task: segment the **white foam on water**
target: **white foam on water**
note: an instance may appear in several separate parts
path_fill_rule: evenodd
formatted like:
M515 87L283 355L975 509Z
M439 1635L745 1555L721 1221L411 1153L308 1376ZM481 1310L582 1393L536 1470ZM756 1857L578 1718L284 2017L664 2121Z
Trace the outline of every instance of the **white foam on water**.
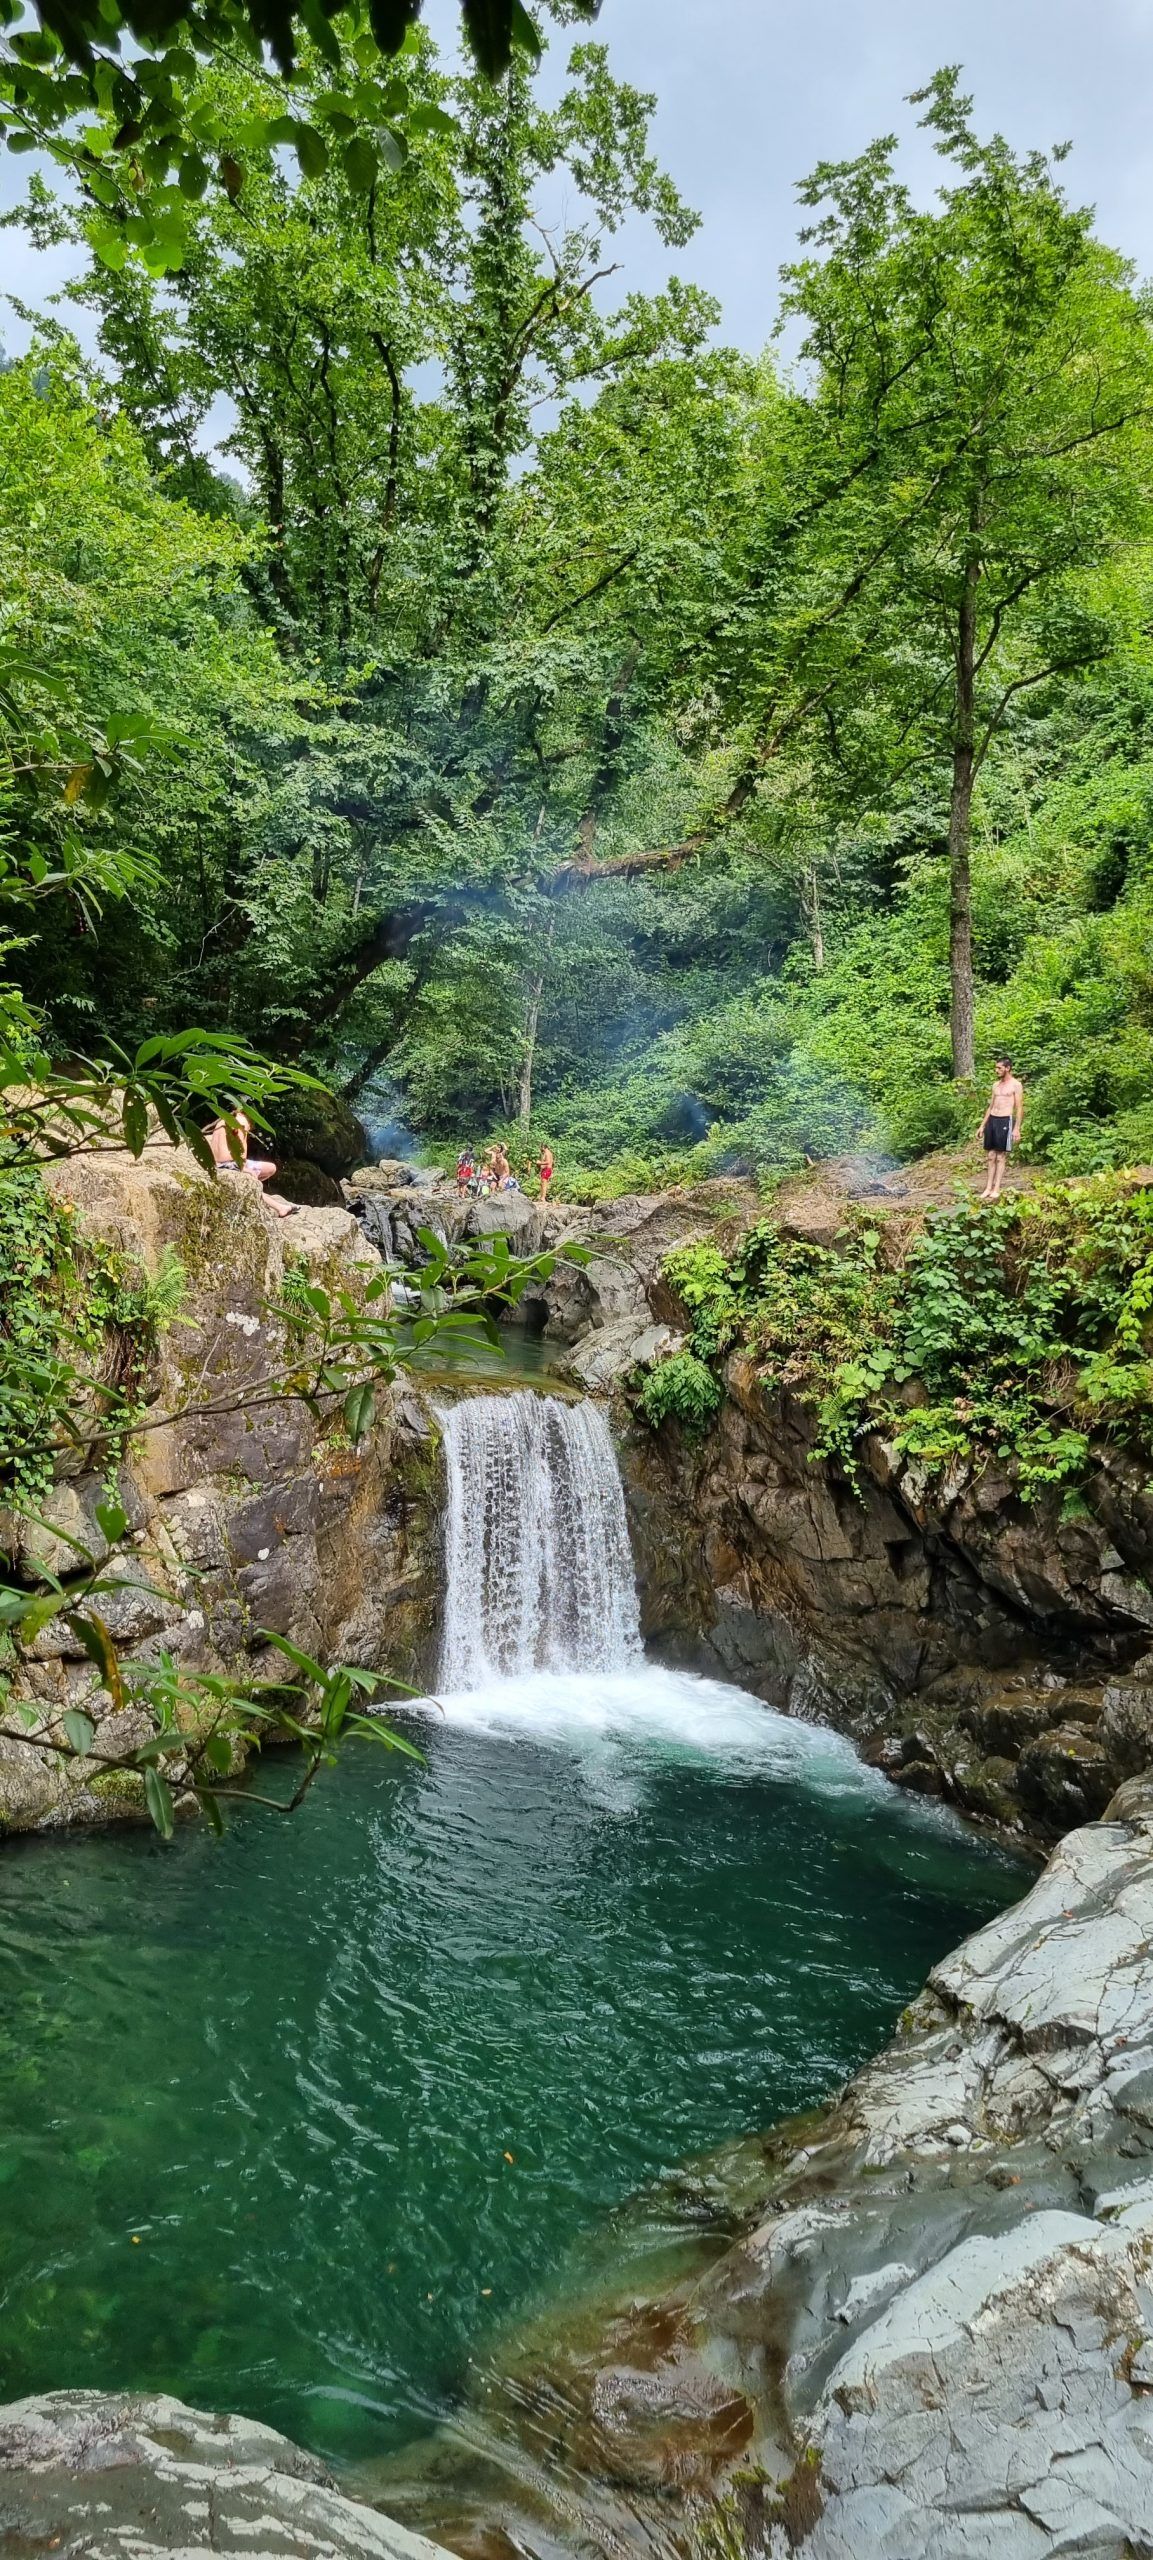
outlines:
M426 1709L449 1725L564 1751L586 1765L611 1760L644 1763L695 1762L726 1776L757 1772L790 1777L829 1793L889 1794L885 1780L860 1762L849 1742L829 1729L782 1715L752 1695L722 1682L642 1662L619 1672L535 1672L481 1682L463 1691L440 1691Z

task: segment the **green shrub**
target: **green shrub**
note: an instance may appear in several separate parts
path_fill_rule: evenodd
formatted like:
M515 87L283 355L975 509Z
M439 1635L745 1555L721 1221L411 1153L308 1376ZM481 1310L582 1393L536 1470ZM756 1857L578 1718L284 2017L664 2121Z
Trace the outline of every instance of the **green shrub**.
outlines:
M664 1360L648 1375L638 1401L647 1421L655 1430L668 1419L675 1419L690 1438L702 1437L714 1420L723 1402L723 1388L705 1362L693 1350L685 1350Z
M853 1480L859 1439L875 1429L928 1470L995 1457L1013 1464L1018 1488L1027 1501L1053 1485L1075 1490L1090 1461L1090 1433L1104 1430L1145 1454L1153 1454L1153 1192L1106 1172L1086 1182L1049 1184L981 1210L970 1201L931 1217L895 1269L882 1262L880 1229L862 1211L850 1211L834 1250L782 1235L769 1219L756 1223L729 1257L707 1243L681 1248L664 1265L691 1325L688 1360L721 1391L711 1365L740 1343L768 1387L798 1396L817 1417L816 1457L836 1457ZM649 1420L661 1420L679 1391L676 1381L640 1400ZM704 1390L695 1374L683 1391L700 1412Z

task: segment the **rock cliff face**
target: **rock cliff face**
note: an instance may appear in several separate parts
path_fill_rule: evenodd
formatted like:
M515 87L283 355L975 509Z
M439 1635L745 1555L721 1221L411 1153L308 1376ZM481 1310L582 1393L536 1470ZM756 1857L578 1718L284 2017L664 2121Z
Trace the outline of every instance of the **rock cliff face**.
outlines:
M76 1156L47 1169L51 1186L74 1202L85 1226L155 1272L167 1247L178 1255L189 1281L184 1306L165 1342L151 1412L175 1418L140 1433L118 1487L133 1535L113 1568L118 1586L99 1605L126 1662L166 1652L198 1669L268 1671L275 1662L264 1632L282 1633L319 1657L418 1678L428 1667L438 1602L437 1496L431 1426L415 1397L398 1395L361 1448L323 1434L303 1404L262 1393L284 1338L270 1311L292 1256L311 1279L352 1285L378 1258L345 1208L309 1209L281 1221L263 1203L256 1184L238 1176L208 1177L185 1152L157 1143L138 1162L117 1148ZM101 1775L99 1762L138 1738L110 1711L100 1718L94 1755L88 1762L52 1761L22 1743L0 1743L0 1829L29 1829L140 1812L137 1781ZM104 1486L79 1456L42 1506L46 1527L24 1530L24 1552L63 1574L77 1567L77 1544L102 1563L108 1552L95 1513ZM35 1639L28 1689L48 1715L80 1702L95 1713L94 1676L79 1644L59 1618Z
M930 1478L877 1439L863 1443L859 1490L813 1454L814 1423L794 1401L766 1396L748 1360L732 1358L719 1424L699 1449L668 1425L657 1438L626 1415L622 1438L648 1635L676 1658L720 1669L780 1707L829 1720L852 1733L899 1783L947 1796L988 1820L1047 1839L1101 1811L1118 1784L1153 1760L1153 1503L1142 1470L1104 1448L1090 1492L1093 1518L1063 1523L1056 1497L1026 1507L1007 1476L992 1470Z

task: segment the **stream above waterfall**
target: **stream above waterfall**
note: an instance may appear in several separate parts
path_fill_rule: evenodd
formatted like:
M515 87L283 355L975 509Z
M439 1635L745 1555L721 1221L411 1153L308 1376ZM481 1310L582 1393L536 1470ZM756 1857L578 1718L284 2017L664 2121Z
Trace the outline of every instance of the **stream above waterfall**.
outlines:
M475 1398L448 1415L450 1601L442 1695L401 1718L419 1762L354 1743L290 1822L241 1811L221 1843L190 1825L167 1847L140 1831L13 1844L0 1865L0 2396L73 2385L171 2390L197 2406L245 2411L338 2460L389 2456L449 2420L514 2322L566 2292L609 2209L668 2168L824 2095L880 2042L936 1957L1024 1887L1022 1868L935 1809L907 1802L832 1733L782 1718L734 1688L647 1665L637 1646L619 1487L602 1419L580 1407L485 1418Z

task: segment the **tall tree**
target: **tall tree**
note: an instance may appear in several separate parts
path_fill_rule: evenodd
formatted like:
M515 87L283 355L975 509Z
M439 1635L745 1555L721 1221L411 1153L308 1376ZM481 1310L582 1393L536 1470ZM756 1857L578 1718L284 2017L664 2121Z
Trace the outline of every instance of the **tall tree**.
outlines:
M939 152L954 172L931 210L920 209L894 171L895 138L887 137L854 162L819 166L801 193L815 214L809 256L786 272L784 315L804 321L803 356L814 372L797 439L801 536L790 562L803 587L767 722L762 720L745 772L762 769L782 719L838 708L863 740L880 707L890 778L914 764L947 774L953 1068L959 1079L974 1073L971 853L973 790L991 742L1022 695L1099 658L1112 644L1107 616L1094 608L1088 578L1148 525L1153 488L1153 353L1148 308L1123 261L1092 239L1089 213L1070 206L1050 157L978 139L951 69L917 96Z
M673 424L680 463L691 462L692 433L676 421L717 412L725 368L701 352L714 309L686 288L606 314L593 290L614 264L608 237L629 211L648 212L669 244L685 239L694 221L648 153L649 99L612 79L602 47L579 47L560 101L547 110L515 69L496 112L477 77L447 80L423 37L409 61L426 120L422 143L387 187L338 157L303 178L284 153L253 173L237 202L216 194L198 206L182 271L159 292L138 269L93 261L81 294L98 310L103 356L167 483L207 514L238 513L251 529L245 571L250 595L299 678L307 726L287 751L292 774L267 841L207 881L211 913L188 938L199 953L197 1007L211 1019L258 1012L276 1045L330 1062L353 1018L364 1056L380 1053L397 1003L396 967L443 906L506 877L549 876L572 849L588 788L586 739L592 740L641 655L612 580L633 581L628 608L651 661L679 613L671 570L686 555L683 490L654 472L662 418ZM563 426L539 440L538 411L599 409L598 393L619 403L599 434L598 491L628 412L643 422L648 465L630 472L637 522L615 506L611 580L589 562L603 528L564 493L574 440ZM302 63L300 101L316 130L332 131L356 70ZM242 466L246 487L230 489L200 452L204 419L221 393L235 409L226 449ZM535 219L540 181L561 175L573 215L546 239ZM229 65L202 84L241 121L251 105L249 73ZM30 216L43 236L74 236L78 218L35 187ZM593 747L597 770L628 768L619 736L611 757ZM379 981L381 1012L371 1020L360 990ZM657 614L652 585L659 553L665 594ZM630 718L651 707L639 681ZM644 415L647 380L664 386Z

